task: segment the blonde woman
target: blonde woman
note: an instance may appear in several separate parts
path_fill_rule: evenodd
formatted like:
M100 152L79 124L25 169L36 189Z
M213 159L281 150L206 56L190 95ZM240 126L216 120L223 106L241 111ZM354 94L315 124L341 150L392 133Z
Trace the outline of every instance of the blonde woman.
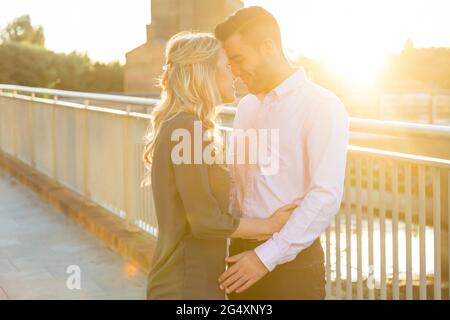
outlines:
M152 125L147 137L148 141L145 148L144 160L149 170L148 178L151 183L159 229L159 233L148 284L147 299L225 299L225 292L219 288L218 278L225 270L225 261L227 249L227 238L248 238L261 239L268 238L285 224L294 206L290 205L281 208L269 219L240 219L228 213L227 194L228 177L222 166L203 163L179 163L173 159L173 151L178 141L172 141L172 134L178 129L184 129L194 139L194 126L200 122L203 131L215 128L214 120L217 106L235 101L235 93L233 84L234 80L227 57L219 41L210 34L183 32L172 37L166 47L166 63L160 82L162 90L162 101L152 112ZM213 136L202 147L214 142ZM192 157L196 146L192 140Z

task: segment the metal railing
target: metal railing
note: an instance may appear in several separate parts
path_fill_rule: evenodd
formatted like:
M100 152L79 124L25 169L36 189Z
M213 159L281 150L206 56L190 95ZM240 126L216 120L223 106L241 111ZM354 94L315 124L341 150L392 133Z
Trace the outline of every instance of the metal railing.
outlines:
M366 118L373 118L381 120L397 120L427 123L432 124L444 123L450 124L450 91L437 91L429 93L398 93L394 94L378 93L349 93L341 93L340 97L351 114Z
M337 298L356 299L419 299L448 297L448 275L450 268L448 258L450 254L448 244L450 240L448 232L449 209L450 160L438 159L350 146L347 167L343 205L331 226L323 238L325 244L328 270L328 294ZM446 246L442 246L442 240L446 240ZM442 279L443 270L447 279Z
M450 160L434 158L354 146L349 146L344 198L341 209L328 230L321 237L325 249L327 272L327 297L331 299L440 299L449 297L448 277L450 266L448 259L450 238L448 227L449 220ZM142 98L84 93L6 85L0 85L0 149L17 158L125 219L131 229L138 227L157 237L157 226L150 187L140 187L144 172L142 157L143 139L150 115L131 111L130 105L154 106L159 100ZM450 127L351 118L351 131L415 135L450 140ZM90 105L93 99L124 104L125 110ZM60 100L62 96L83 100L83 104ZM234 107L224 107L222 113L229 116L234 116ZM225 136L232 130L228 127L221 127Z

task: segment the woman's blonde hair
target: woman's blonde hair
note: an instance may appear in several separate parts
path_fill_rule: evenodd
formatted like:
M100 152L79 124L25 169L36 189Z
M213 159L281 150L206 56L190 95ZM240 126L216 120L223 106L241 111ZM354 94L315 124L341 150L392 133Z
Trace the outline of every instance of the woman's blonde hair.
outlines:
M162 90L161 101L152 111L151 124L145 137L146 141L143 158L147 171L143 181L144 186L150 184L150 173L155 143L164 122L172 118L179 113L185 111L196 115L207 131L215 129L216 106L220 104L220 99L215 77L219 51L221 47L220 42L211 34L205 33L182 32L173 36L168 42L166 48L166 62L159 83Z

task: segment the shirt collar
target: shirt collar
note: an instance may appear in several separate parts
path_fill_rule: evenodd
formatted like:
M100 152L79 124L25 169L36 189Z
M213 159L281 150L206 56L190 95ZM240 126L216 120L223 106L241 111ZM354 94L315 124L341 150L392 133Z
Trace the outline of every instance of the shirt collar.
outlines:
M296 89L302 85L307 81L307 77L303 67L300 67L290 76L286 79L280 84L269 92L267 93L263 93L256 95L261 102L267 96L274 96L278 98Z

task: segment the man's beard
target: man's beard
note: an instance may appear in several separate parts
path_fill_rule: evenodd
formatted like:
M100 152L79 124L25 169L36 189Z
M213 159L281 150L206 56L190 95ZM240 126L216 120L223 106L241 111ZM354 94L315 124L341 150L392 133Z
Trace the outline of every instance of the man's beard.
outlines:
M253 73L252 77L253 81L252 85L251 86L247 85L247 88L250 93L255 95L258 94L264 93L268 88L268 84L270 80L272 74L270 70L267 66L260 63Z

